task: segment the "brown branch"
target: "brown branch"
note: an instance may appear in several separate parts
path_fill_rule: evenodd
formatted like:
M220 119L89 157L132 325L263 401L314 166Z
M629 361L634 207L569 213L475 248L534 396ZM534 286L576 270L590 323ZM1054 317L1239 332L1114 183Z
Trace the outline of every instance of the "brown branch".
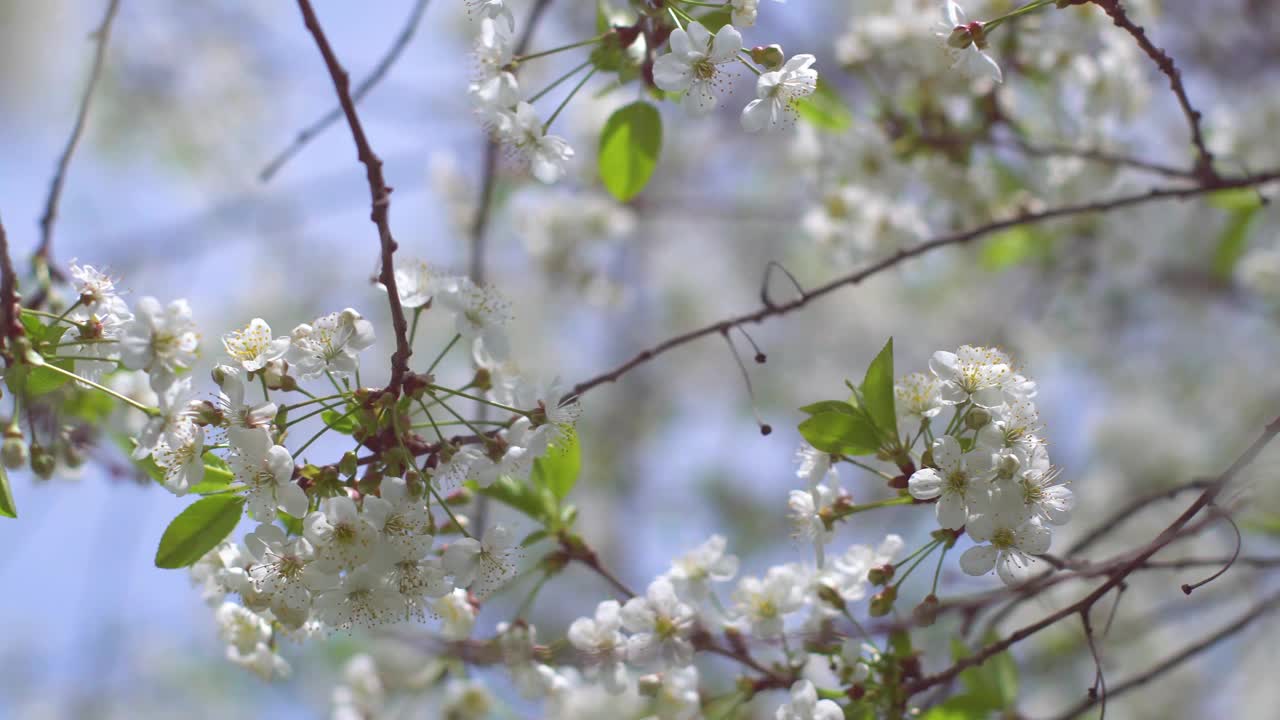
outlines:
M1211 482L1188 508L1173 521L1153 540L1118 567L1107 573L1107 580L1083 598L1040 620L1024 627L962 659L943 671L921 678L905 687L906 694L912 695L929 688L949 681L967 668L979 665L1015 644L1072 615L1089 611L1095 603L1113 589L1123 584L1128 575L1144 565L1150 558L1178 537L1181 531L1202 509L1211 504L1224 487L1243 469L1248 466L1275 436L1280 433L1280 417L1268 424L1260 436L1220 475Z
M1214 168L1214 159L1204 140L1201 125L1201 113L1192 106L1181 78L1181 73L1168 53L1154 44L1147 35L1145 30L1130 19L1121 0L1092 0L1112 19L1113 23L1133 36L1139 46L1169 79L1170 86L1187 120L1191 134L1191 140L1197 153L1196 168L1197 176L1208 181L1218 177Z
M100 78L112 24L118 10L120 0L109 0L105 15L99 27L93 34L97 43L89 79L81 98L75 124L57 164L50 186L43 214L40 221L41 237L33 257L52 267L51 256L55 222L57 218L61 194L71 159L83 135L93 95Z
M1202 652L1215 646L1219 643L1242 630L1256 620L1280 606L1280 592L1269 597L1246 612L1234 621L1138 675L1112 686L1107 695L1112 698L1144 685L1175 668ZM1069 720L1085 712L1099 701L1095 698L1086 698L1076 705L1057 716L1052 720Z
M352 93L352 101L357 104L381 81L409 44L421 22L428 0L417 0L403 26L384 55L369 74L357 84ZM308 143L334 123L343 117L343 108L339 105L297 133L292 143L278 154L260 171L259 180L266 183Z
M394 271L393 255L397 247L389 226L389 212L391 188L387 185L382 172L382 162L370 146L356 111L350 90L349 76L340 64L321 27L309 0L297 0L307 28L313 36L326 64L355 143L359 161L364 164L371 197L371 219L378 229L381 252L381 265L379 280L386 289L397 347L391 357L391 376L387 390L397 394L408 372L408 360L412 353L408 340L408 326L398 293Z
M11 355L13 349L10 340L25 335L25 329L20 321L21 308L17 291L17 277L13 266L3 222L0 222L0 336L4 341L6 353ZM11 357L6 360L11 364Z
M1272 170L1264 173L1208 180L1196 186L1156 188L1146 192L1122 196L1112 199L1059 207L1037 212L1025 212L1015 217L992 222L975 228L941 236L904 248L889 256L849 274L802 293L798 298L783 304L766 303L756 310L716 322L668 339L641 352L623 364L575 385L568 395L577 397L598 386L615 381L631 370L670 350L709 335L727 332L730 328L751 323L758 324L769 318L788 314L804 307L814 300L849 285L854 285L907 260L947 246L964 244L1007 228L1077 215L1104 212L1160 200L1192 197L1219 190L1254 186L1280 179L1280 170Z

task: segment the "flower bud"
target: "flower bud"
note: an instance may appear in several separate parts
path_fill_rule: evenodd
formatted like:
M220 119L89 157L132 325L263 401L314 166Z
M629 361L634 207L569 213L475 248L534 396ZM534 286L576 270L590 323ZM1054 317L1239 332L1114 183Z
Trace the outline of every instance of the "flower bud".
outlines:
M296 383L289 375L289 363L281 357L267 363L261 371L269 389L290 391L296 388Z
M868 572L868 580L876 585L884 585L893 578L895 570L894 566L890 562L883 565L871 568Z
M925 467L936 468L936 467L932 453L932 448L926 448L922 454L921 459L921 468Z
M30 449L30 462L32 471L40 478L46 480L51 479L56 467L56 460L52 454L42 446L33 443Z
M661 679L658 674L647 674L639 677L637 683L637 689L639 694L644 697L656 697L661 689L662 685Z
M946 45L953 48L962 49L969 47L973 42L973 38L969 30L966 26L955 26L946 40Z
M887 586L873 597L870 603L870 615L874 617L881 617L886 615L891 611L896 600L897 592L895 586Z
M338 471L342 476L351 477L355 475L358 469L358 459L355 451L346 451L342 457L338 465Z
M930 594L924 598L922 602L914 608L912 612L914 620L921 626L925 627L933 625L936 621L940 603L936 595Z
M991 419L991 414L986 409L975 407L968 412L965 417L965 424L967 428L974 430L980 429L990 423Z
M750 50L750 55L753 61L771 71L780 69L785 61L785 55L782 48L779 44L773 44L766 46L759 46L755 47Z
M844 599L836 589L824 583L818 583L817 594L821 600L837 610L844 611L846 608L846 603Z
M60 453L63 464L70 468L79 468L85 462L85 453L72 442L67 442L60 445Z
M9 469L15 470L26 466L29 456L29 449L20 433L17 437L10 436L6 431L6 437L0 450L4 466Z

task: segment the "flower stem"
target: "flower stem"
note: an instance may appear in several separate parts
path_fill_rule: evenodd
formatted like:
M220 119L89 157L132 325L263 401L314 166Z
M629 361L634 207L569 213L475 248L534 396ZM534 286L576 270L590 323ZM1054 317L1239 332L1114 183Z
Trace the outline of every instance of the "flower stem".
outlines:
M488 400L484 398L457 390L454 390L443 386L432 384L427 387L433 391L439 391L471 400L500 409L523 416L527 416L531 413L506 405Z
M423 309L422 305L416 308L415 307L409 338L409 343L412 344L415 340L419 322Z
M599 42L609 35L613 33L611 29L610 31L589 39L539 52L515 57L515 62L521 62L550 55Z
M303 444L299 449L292 453L294 457L298 457L313 443L326 432L334 427L338 423L345 419L359 409L358 407L353 407L340 417L334 420L332 424L328 423Z
M841 510L835 519L840 519L850 515L885 507L910 504L915 501L910 495L904 495L860 505L855 505Z
M559 77L542 90L530 97L528 102L532 103L536 101L571 77L579 71L591 64L591 60L588 59Z
M1035 0L1004 15L983 23L983 28L984 32L989 32L993 30L1006 20L1011 19L1023 14L1034 11L1053 3L1055 0Z
M111 389L82 377L73 372L69 371L51 363L45 362L42 357L38 367L42 367L96 389L120 400L152 417L160 416L159 408L144 405Z
M443 348L427 369L426 374L430 375L441 361L460 339L461 337L461 333L454 335L450 342Z
M576 94L595 73L597 68L593 67L570 92L559 105L544 125L542 129L545 134L558 116Z

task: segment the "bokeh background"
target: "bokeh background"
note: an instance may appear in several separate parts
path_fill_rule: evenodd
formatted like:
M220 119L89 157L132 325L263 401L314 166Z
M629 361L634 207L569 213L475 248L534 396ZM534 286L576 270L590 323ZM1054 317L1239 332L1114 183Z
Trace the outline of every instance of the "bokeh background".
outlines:
M1280 215L1246 193L1076 218L925 256L750 331L769 361L749 366L756 397L749 397L727 346L716 336L676 350L587 395L581 429L585 473L574 494L583 534L631 585L642 585L715 531L726 535L748 573L808 555L785 521L801 404L837 396L893 335L900 373L924 368L931 352L968 343L1002 345L1039 381L1044 432L1080 503L1074 522L1056 537L1060 548L1125 498L1222 470L1280 409L1274 248ZM594 176L594 145L607 112L639 96L635 84L594 98L607 83L588 86L555 126L578 150L567 181L541 188L504 156L485 259L489 277L514 301L514 343L525 369L577 383L665 337L756 306L765 264L780 261L806 286L820 283L900 245L1021 209L1052 206L1181 182L1177 179L1064 156L1041 157L1019 150L1009 127L1041 146L1100 147L1186 169L1192 160L1183 119L1155 68L1092 7L1050 12L1010 28L993 43L1007 79L997 90L948 71L932 36L934 3L875 0L766 4L746 41L810 52L847 107L844 129L744 135L735 115L754 93L745 76L726 84L722 108L706 119L664 103L666 140L657 176L630 207L609 200ZM344 126L326 130L267 183L257 177L265 163L334 103L330 81L292 3L123 1L107 54L104 78L63 196L54 257L110 267L134 296L189 297L204 334L204 363L219 358L219 335L259 315L281 332L316 315L353 305L377 323L381 343L363 356L366 383L383 378L389 326L384 297L370 282L377 254L364 177ZM185 501L120 473L108 451L101 460L45 482L15 477L20 520L0 522L0 718L323 717L343 660L368 640L359 633L285 649L295 676L271 685L223 661L213 618L184 573L153 567L155 543ZM393 187L392 223L402 255L465 271L485 140L465 97L476 21L461 2L433 0L404 55L360 108ZM54 163L72 125L105 3L98 0L0 2L0 207L18 264L30 255ZM1280 15L1268 0L1129 2L1131 13L1179 60L1225 173L1265 170L1278 165ZM1223 623L1277 584L1273 572L1238 568L1188 599L1177 588L1203 571L1149 573L1131 583L1103 649L1110 679L1123 679ZM1113 706L1116 718L1273 717L1279 692L1266 659L1278 636L1275 620L1267 621ZM1067 624L1019 647L1020 707L1028 717L1050 714L1081 699L1094 671L1078 627ZM376 63L412 11L413 1L315 3L342 62L359 79ZM1280 502L1273 449L1235 489L1247 555L1273 552ZM548 638L607 595L598 579L574 568L541 596L532 616ZM596 6L584 0L553 0L531 49L551 47L593 35ZM840 528L835 548L897 532L915 546L933 519L896 510L864 515ZM1171 502L1138 517L1093 558L1146 541L1183 507ZM933 142L983 124L975 97L994 98L1013 120L980 142ZM1227 555L1234 537L1226 524L1167 550L1169 557ZM584 58L569 52L523 68L522 85L534 89ZM481 614L482 630L506 618L528 585L517 584ZM428 314L416 349L429 358L451 332ZM844 486L860 501L885 493L873 479L844 472ZM947 592L987 589L997 580L966 578L948 562ZM424 692L399 707L405 717L432 717L439 696ZM1007 629L1067 602L1079 586L1015 615ZM1012 5L994 0L969 7L972 17L991 17ZM502 717L535 717L540 709L512 701ZM954 625L935 627L938 668ZM468 359L455 354L442 372L466 376ZM750 711L771 717L775 698L764 698ZM769 291L784 298L789 287L776 273ZM761 437L752 406L775 430ZM512 1L520 29L529 4Z

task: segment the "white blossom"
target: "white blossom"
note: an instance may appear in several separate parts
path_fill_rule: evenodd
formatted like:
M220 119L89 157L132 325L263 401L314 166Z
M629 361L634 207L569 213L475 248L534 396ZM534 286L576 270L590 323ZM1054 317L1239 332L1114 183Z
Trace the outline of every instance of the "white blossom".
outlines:
M654 83L661 89L670 92L687 92L692 109L698 113L706 113L714 109L716 102L715 90L720 78L719 65L735 62L742 47L742 36L730 23L721 27L714 36L699 22L689 22L686 28L673 30L669 38L670 51L656 59L653 68Z
M801 680L794 683L790 690L790 700L778 708L775 714L776 720L843 720L844 712L838 704L831 700L818 698L816 689L811 681Z
M812 94L817 88L818 72L811 68L816 58L809 54L799 54L788 59L780 69L763 73L757 79L756 92L757 98L748 103L741 113L741 122L744 129L750 132L777 129L789 125L795 117L795 104L802 98Z

